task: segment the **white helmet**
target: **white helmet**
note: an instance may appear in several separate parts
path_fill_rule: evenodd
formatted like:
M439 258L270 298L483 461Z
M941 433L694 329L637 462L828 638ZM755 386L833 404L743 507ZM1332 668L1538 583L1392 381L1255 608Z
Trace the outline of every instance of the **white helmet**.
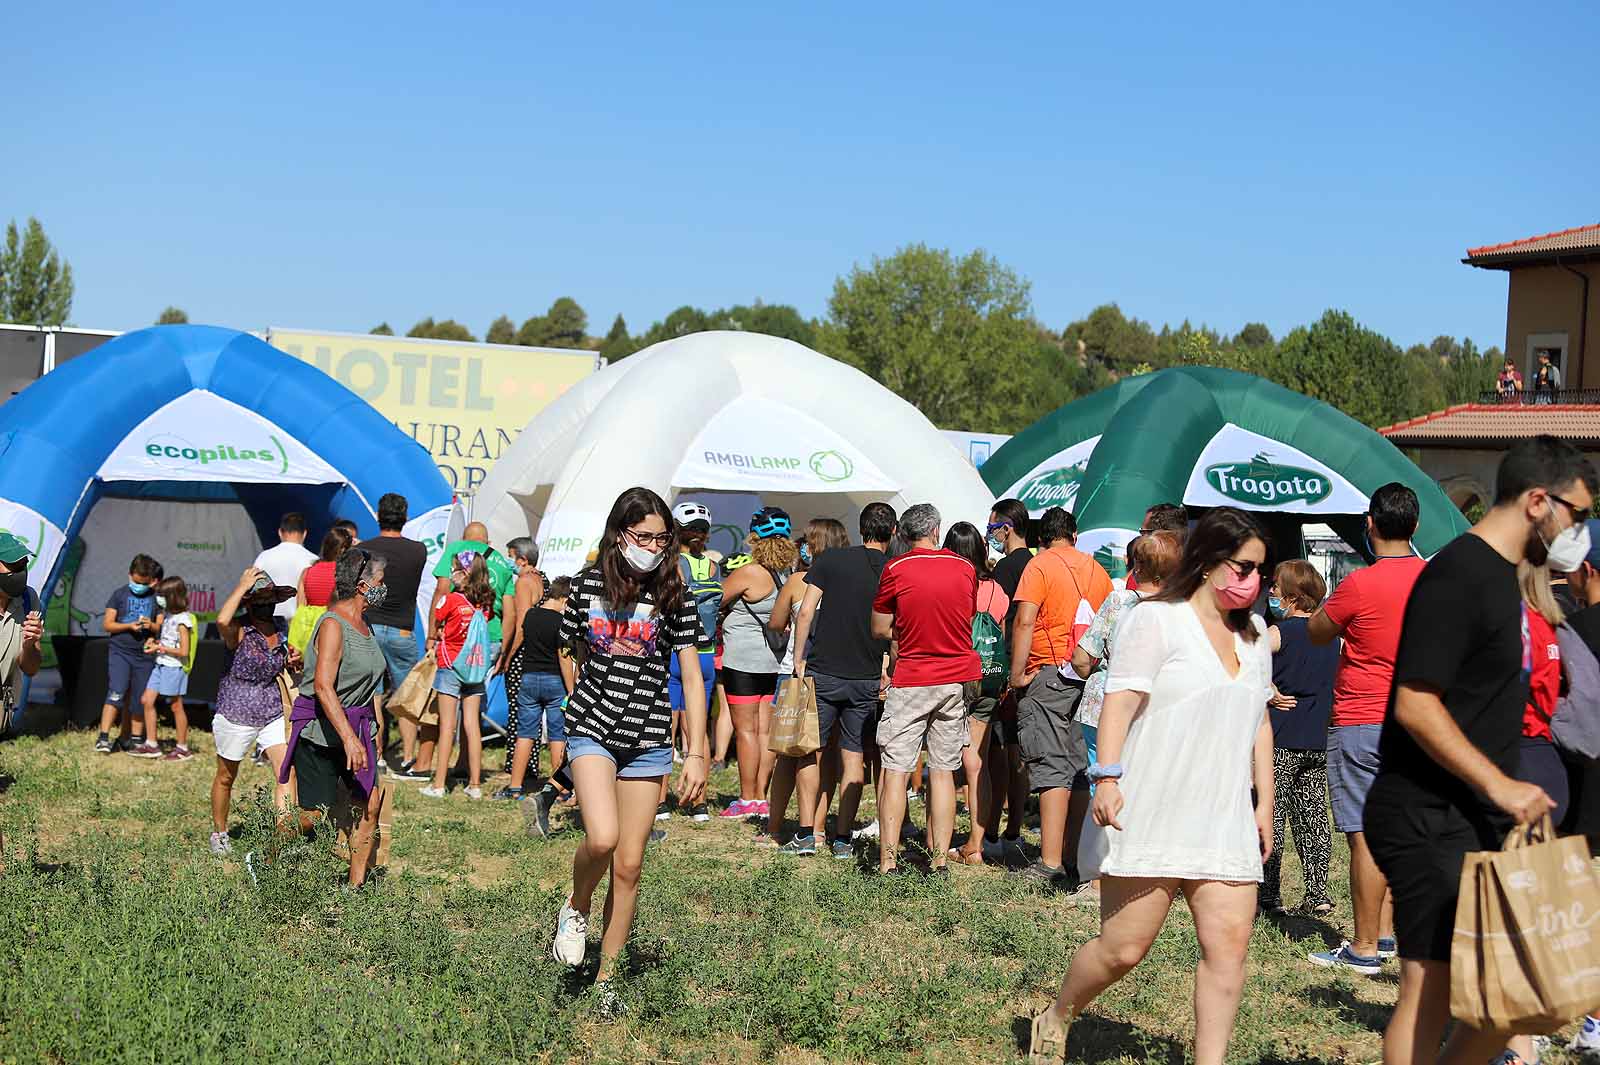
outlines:
M708 507L698 502L687 501L677 504L673 509L673 517L678 526L685 527L693 523L702 521L709 530L711 516Z

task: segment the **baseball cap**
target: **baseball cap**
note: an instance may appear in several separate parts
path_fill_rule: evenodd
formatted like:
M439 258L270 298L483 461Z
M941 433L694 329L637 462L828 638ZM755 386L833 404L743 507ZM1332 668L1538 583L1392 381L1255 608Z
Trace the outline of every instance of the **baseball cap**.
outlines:
M1591 544L1586 560L1595 569L1600 570L1600 518L1590 517L1585 523L1589 533ZM0 554L0 558L5 558L4 554Z
M752 517L749 530L759 538L763 539L782 536L787 538L791 533L791 524L789 514L780 508L770 506L759 509Z
M13 534L7 531L0 531L0 560L9 565L31 559L32 552L24 542Z
M708 508L699 502L683 502L674 507L672 512L675 523L683 528L693 528L699 531L708 532L710 528L710 513Z

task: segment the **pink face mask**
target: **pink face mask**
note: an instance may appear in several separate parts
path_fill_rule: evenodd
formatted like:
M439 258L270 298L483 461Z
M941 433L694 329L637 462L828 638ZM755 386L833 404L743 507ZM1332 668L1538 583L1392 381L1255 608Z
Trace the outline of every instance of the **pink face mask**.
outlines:
M1261 579L1259 569L1253 569L1248 577L1241 578L1232 565L1225 563L1222 568L1228 578L1228 582L1220 587L1212 584L1220 607L1225 610L1245 609L1253 605L1258 597Z

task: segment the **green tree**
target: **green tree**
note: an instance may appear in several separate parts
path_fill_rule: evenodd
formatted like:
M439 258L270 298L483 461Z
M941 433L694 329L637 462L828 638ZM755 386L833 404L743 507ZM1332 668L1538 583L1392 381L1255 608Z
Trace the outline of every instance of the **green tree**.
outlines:
M369 331L369 335L374 335L393 336L394 332L391 326L385 321L380 324Z
M190 321L187 313L176 306L169 306L161 312L156 324L160 325L169 324L186 324Z
M541 315L528 318L522 324L515 335L515 343L519 345L539 347L551 346L552 334L549 319L545 316Z
M981 250L959 257L948 251L915 243L837 280L829 304L829 318L817 336L821 350L864 371L916 406L938 426L1013 431L1022 427L1032 406L1029 391L1039 378L1039 343L1031 312L1028 282Z
M587 314L573 298L562 296L553 302L545 317L549 324L549 344L556 347L569 348L581 348L586 344Z
M1248 323L1241 330L1234 339L1235 346L1246 348L1253 348L1257 349L1270 346L1275 343L1275 339L1269 328L1261 323Z
M613 362L632 354L637 348L636 343L629 333L624 317L619 313L615 318L612 326L603 340L599 350L601 355L609 362Z
M1147 322L1127 318L1115 303L1098 306L1084 319L1069 324L1062 332L1062 340L1067 349L1114 372L1125 372L1142 363L1153 363L1157 356L1157 334Z
M489 343L510 345L516 343L516 326L508 316L501 315L492 322L485 335L485 341Z
M43 326L58 326L66 324L74 294L72 270L51 243L37 218L30 217L22 231L13 220L7 224L4 247L0 251L0 321Z
M476 337L463 325L452 319L447 319L436 322L431 316L416 323L407 333L407 337L460 341L475 341Z
M1329 309L1314 325L1295 329L1281 341L1279 356L1279 382L1308 396L1331 403L1369 426L1382 426L1404 418L1424 399L1415 395L1416 380L1412 367L1404 364L1403 353L1391 340L1358 324L1348 312ZM1396 366L1402 366L1406 372L1397 375Z

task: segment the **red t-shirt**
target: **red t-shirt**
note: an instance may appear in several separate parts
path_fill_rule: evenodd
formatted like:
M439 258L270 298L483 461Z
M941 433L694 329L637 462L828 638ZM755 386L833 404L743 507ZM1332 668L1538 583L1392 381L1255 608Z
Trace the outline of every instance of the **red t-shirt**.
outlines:
M462 649L473 615L477 610L462 593L452 591L442 598L435 606L435 617L440 620L440 634L436 649L437 663L442 668L448 668Z
M976 612L977 574L970 561L944 549L915 549L884 565L873 607L874 612L894 615L897 656L892 683L897 687L918 687L981 680L981 662L972 642L972 622Z
M1323 607L1329 619L1342 628L1344 640L1335 685L1330 726L1335 727L1383 723L1387 709L1406 604L1417 579L1426 564L1422 558L1412 557L1386 557L1344 579Z
M1561 663L1559 643L1554 629L1546 619L1535 610L1524 608L1524 615L1528 626L1527 639L1531 663L1530 694L1524 709L1522 735L1527 738L1538 738L1553 742L1550 724L1560 693L1561 675Z

